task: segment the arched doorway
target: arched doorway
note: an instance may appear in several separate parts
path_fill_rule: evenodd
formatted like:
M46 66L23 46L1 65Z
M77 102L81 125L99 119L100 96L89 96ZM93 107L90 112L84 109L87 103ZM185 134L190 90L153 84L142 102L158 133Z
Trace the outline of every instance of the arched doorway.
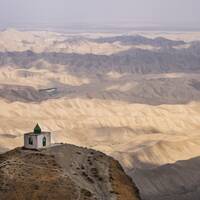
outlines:
M43 137L43 141L41 142L43 142L43 146L46 146L46 137Z

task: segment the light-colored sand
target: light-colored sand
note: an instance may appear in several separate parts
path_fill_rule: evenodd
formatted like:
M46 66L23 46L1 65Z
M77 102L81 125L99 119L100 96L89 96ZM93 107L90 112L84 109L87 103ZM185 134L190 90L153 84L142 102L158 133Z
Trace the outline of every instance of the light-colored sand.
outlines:
M1 116L0 125L0 146L12 148L22 144L23 140L23 133L32 129L36 122L39 122L44 130L51 130L54 134L54 142L66 142L94 148L105 152L116 157L121 161L123 165L129 169L133 167L146 167L142 163L149 163L159 165L178 160L191 158L200 154L199 146L200 142L199 130L200 130L200 103L192 103L188 105L171 105L153 106L134 104L129 104L124 102L106 101L94 99L90 100L76 99L68 100L63 98L58 100L49 100L39 104L29 103L8 103L3 100L0 101ZM8 136L6 134L11 134L17 138Z
M54 65L52 66L56 68L56 70L52 69L51 71L52 65L49 64L42 60L43 61L39 61L36 63L42 64L48 67L49 65L49 70L45 69L39 69L39 70L33 67L29 69L15 69L9 66L1 67L0 70L0 84L18 85L27 86L31 86L35 88L39 88L50 87L52 86L51 82L58 82L62 84L67 84L73 86L77 86L91 82L86 78L79 78L72 75L63 70L63 66L59 65Z
M158 37L162 37L172 40L182 40L188 42L195 41L195 40L199 41L200 39L200 32L169 32L165 31L167 32L145 32L147 33L143 32L143 33L141 32L140 34L146 37L153 38Z
M56 33L52 32L42 31L43 32L31 31L24 32L11 29L9 29L3 32L0 32L0 51L18 51L18 52L30 50L37 53L46 52L61 52L68 53L91 54L89 53L98 54L108 55L127 50L131 48L131 46L125 46L121 45L117 42L112 44L106 43L101 44L90 41L82 38L82 40L74 38L71 41L71 37L75 35L73 35Z
M128 50L132 48L146 49L151 50L156 50L160 48L149 45L145 45L141 44L135 45L123 45L118 42L112 43L97 43L93 41L88 40L87 38L110 37L120 35L118 34L93 33L71 34L63 34L54 32L42 31L18 31L14 29L9 29L0 33L0 52L11 51L25 51L30 50L37 53L46 52L57 52L72 53L85 54L108 55ZM131 32L125 35L141 35L148 38L164 37L169 39L176 40L182 40L188 42L196 40L200 40L200 32L144 32L139 31L135 32ZM190 46L187 44L185 45L179 46L179 48L186 48ZM80 36L82 38L80 41Z
M200 102L194 102L184 105L165 105L155 106L135 104L121 101L93 99L85 99L80 97L78 90L76 98L68 99L62 98L54 100L49 100L39 103L28 103L16 102L10 103L3 99L0 100L0 147L7 149L22 145L23 141L23 133L31 130L37 122L41 125L43 129L53 131L53 142L66 142L78 145L91 147L112 155L120 161L127 170L132 170L137 167L144 168L152 167L150 165L161 165L179 160L188 159L200 155ZM117 43L111 44L97 44L86 41L78 42L64 42L69 36L56 33L44 32L20 32L13 30L9 30L0 33L0 51L18 51L31 50L36 52L51 51L80 53L109 54L127 50L130 46L123 46ZM80 77L67 73L62 65L51 65L43 60L39 60L30 69L15 68L8 66L0 67L0 84L5 84L29 86L36 88L42 88L51 87L57 84L66 84L72 86L78 86L90 83L91 79ZM127 91L134 88L135 84L133 80L133 75L123 74L111 71L107 75L113 83L107 87L108 92L109 90ZM148 33L148 37L166 36L167 38L182 39L186 41L190 41L196 39L200 39L200 33L182 33L178 34L174 33ZM182 73L178 74L156 74L146 76L147 79L172 78L186 77L188 75ZM37 69L36 66L46 66L41 69ZM116 81L122 77L121 83ZM97 86L104 83L98 81ZM147 48L145 45L141 48ZM191 77L196 75L190 74Z

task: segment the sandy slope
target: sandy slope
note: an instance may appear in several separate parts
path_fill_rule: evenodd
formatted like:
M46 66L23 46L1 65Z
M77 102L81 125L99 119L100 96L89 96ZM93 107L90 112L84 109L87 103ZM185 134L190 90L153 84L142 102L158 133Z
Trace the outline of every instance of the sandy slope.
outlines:
M53 67L43 60L36 62L40 65L44 65L48 68L49 67L50 69L39 69L39 70L34 67L31 68L27 70L28 69L13 69L15 68L9 66L5 66L0 68L0 84L17 85L26 86L30 86L36 88L36 89L48 87L55 86L55 83L53 85L52 82L59 82L61 84L67 84L73 86L78 86L84 84L90 83L89 79L76 77L70 74L65 71L64 70L62 65L54 65L57 71L49 70Z
M120 43L110 44L108 43L100 44L86 40L84 37L80 41L80 36L77 36L73 39L71 35L45 31L18 31L14 29L9 29L0 33L0 51L23 51L30 50L37 53L42 52L57 52L74 53L85 54L89 53L110 55L110 54L119 52L127 50L131 48L131 46L125 46L118 44Z
M169 73L138 75L126 73L122 73L108 69L105 74L91 73L89 69L101 68L96 62L94 54L91 68L87 69L82 75L79 69L74 69L73 73L69 73L68 67L57 63L50 63L42 59L31 63L29 67L25 68L27 63L22 62L20 66L13 66L12 63L0 66L0 90L6 85L2 93L6 92L7 97L12 97L12 103L4 98L0 99L0 152L19 146L23 145L23 134L28 131L38 122L44 130L50 130L53 134L53 142L65 142L94 148L113 156L119 160L130 175L134 176L134 172L138 169L146 170L179 160L188 159L200 155L200 104L197 97L196 102L192 100L199 95L199 73ZM13 29L0 33L0 51L18 51L31 50L35 52L49 52L53 51L84 54L89 53L107 55L129 49L131 47L116 43L105 43L99 44L86 40L71 39L71 35L46 32L20 32ZM40 101L33 103L31 94L38 96L37 89L56 87L69 87L65 95L55 99ZM188 41L200 38L199 33L181 34L166 33L164 36L175 39L181 39ZM149 105L148 100L169 99L173 98L172 105L162 104ZM135 91L136 98L140 94L140 99L143 104L131 103L130 99ZM30 86L34 88L25 88L31 93L16 93L17 89L21 90L19 86ZM30 102L24 102L16 101L16 95L23 97L30 96ZM181 105L176 104L182 97L186 97L188 103ZM163 36L163 33L148 33L149 37ZM81 67L83 63L81 59L77 65ZM92 38L90 34L80 36ZM141 44L139 48L148 48ZM143 86L137 90L138 84ZM153 48L148 46L149 50Z
M143 36L153 38L157 37L161 37L159 36L173 40L183 40L188 42L198 40L199 42L200 38L200 32L161 32L163 33L157 32L150 32L144 33L145 32L141 33L141 35L145 35Z
M11 51L23 51L30 50L37 53L44 52L60 52L71 53L88 54L92 53L98 55L108 55L128 50L132 48L146 49L151 50L155 50L160 49L150 45L139 44L135 45L123 45L119 42L109 43L98 43L88 39L92 39L100 37L110 37L117 36L117 34L88 33L76 34L59 33L46 31L18 31L14 29L8 29L0 33L0 52ZM188 42L196 40L200 40L200 32L187 32L189 33L181 32L131 32L125 35L133 36L138 35L142 35L148 38L152 38L161 37L167 38L171 40L182 40ZM182 47L188 47L187 43L186 45L182 45Z
M57 100L49 100L39 104L29 103L10 103L0 100L1 109L0 118L1 116L0 127L0 145L3 147L8 147L12 148L22 144L23 138L23 133L30 130L38 121L44 129L51 130L54 134L54 141L59 142L68 142L85 146L89 146L95 148L113 155L120 160L127 169L132 169L133 167L146 167L145 163L149 163L159 165L175 161L179 159L187 159L199 154L200 151L198 147L200 142L199 131L200 124L199 103L192 103L188 105L171 105L153 106L134 104L130 104L123 102L96 100L87 100L79 99L69 100L64 98Z

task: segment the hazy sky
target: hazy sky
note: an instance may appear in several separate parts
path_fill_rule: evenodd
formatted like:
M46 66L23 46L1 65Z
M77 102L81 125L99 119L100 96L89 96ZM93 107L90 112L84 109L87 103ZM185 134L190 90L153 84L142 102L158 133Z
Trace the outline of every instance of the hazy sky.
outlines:
M154 24L158 24L164 26L168 25L189 26L195 26L200 27L200 0L0 0L0 26L10 27L20 25L38 25L43 24L64 26L70 23L77 23L81 22L98 24L99 23L110 23L112 22L122 24L122 22L132 22L132 25L141 25L145 24L149 25Z

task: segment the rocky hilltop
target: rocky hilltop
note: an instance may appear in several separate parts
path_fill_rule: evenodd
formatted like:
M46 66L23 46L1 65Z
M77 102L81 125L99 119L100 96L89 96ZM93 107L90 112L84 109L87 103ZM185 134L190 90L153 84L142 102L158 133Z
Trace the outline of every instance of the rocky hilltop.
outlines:
M89 149L77 147L72 145L65 144L52 147L47 149L36 151L26 150L21 147L0 155L0 200L13 200L18 199L23 200L28 199L35 200L39 199L60 200L64 199L71 200L128 200L139 200L139 194L136 187L130 178L126 175L118 162L105 154Z

